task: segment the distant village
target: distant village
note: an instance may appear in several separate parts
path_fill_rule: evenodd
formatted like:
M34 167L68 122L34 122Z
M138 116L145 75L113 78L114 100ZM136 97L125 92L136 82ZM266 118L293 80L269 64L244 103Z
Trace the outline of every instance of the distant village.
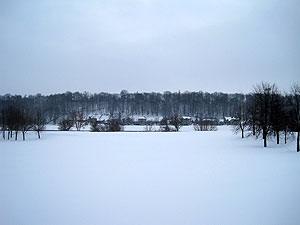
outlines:
M96 115L91 116L90 115L86 121L88 123L94 123L105 124L109 122L110 120L115 119L119 120L121 125L136 125L140 126L155 125L161 125L164 118L161 116L140 116L136 115L130 116L122 116L120 115L116 116L104 115L100 115L94 114ZM180 118L179 116L180 124L180 125L185 126L189 126L194 124L198 124L200 122L204 122L215 125L232 125L236 124L237 121L238 123L238 119L233 117L225 117L221 119L213 118L204 118L202 119L194 117L185 116L181 116Z

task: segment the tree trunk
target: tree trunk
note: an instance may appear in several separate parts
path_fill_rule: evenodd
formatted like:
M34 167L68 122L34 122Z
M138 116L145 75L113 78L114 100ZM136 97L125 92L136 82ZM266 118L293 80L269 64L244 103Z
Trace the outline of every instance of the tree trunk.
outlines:
M18 131L15 131L15 139L17 142ZM11 133L12 133L12 132L11 131Z
M38 131L38 137L40 140L40 131Z
M3 139L5 139L5 130L3 128Z
M280 136L279 131L276 131L277 139L277 143L278 145L280 141L279 138Z
M285 131L285 144L287 144L287 131Z
M264 145L264 147L267 147L267 138L266 135L267 137L266 132L264 129L263 133Z
M253 124L253 136L255 136L255 126Z
M10 131L8 129L8 141L10 138Z
M265 137L264 140L264 147L267 147L267 141Z
M25 133L26 132L22 131L23 137L23 141L25 141Z
M299 135L300 131L298 129L297 140L297 152L299 152L300 151L299 148Z
M11 130L10 135L12 139L13 136L13 130Z

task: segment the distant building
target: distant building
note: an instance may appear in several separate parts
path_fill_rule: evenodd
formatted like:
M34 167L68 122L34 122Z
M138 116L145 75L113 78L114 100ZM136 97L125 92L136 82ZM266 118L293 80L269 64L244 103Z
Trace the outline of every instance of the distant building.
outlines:
M181 121L183 126L187 126L192 125L192 118L191 117L183 116L181 120L183 121Z
M132 125L133 123L133 119L131 117L127 117L122 119L122 124L125 125Z
M236 123L238 120L237 118L233 117L224 117L224 123L228 125L232 125Z
M146 125L147 120L146 117L142 116L140 117L138 117L138 122L137 120L138 124L139 125Z

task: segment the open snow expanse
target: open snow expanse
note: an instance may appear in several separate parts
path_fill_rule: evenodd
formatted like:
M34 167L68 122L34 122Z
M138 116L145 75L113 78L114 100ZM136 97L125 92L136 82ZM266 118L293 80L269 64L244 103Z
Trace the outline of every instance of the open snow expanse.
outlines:
M36 139L36 134L30 133L26 141L0 141L0 225L86 225L98 224L109 225L231 225L260 224L281 225L300 224L300 155L295 152L295 142L277 145L271 142L266 150L262 146L262 141L250 138L242 140L239 135L233 135L230 127L222 127L216 132L189 132L167 133L158 132L148 133L141 132L135 133L43 132L41 140Z

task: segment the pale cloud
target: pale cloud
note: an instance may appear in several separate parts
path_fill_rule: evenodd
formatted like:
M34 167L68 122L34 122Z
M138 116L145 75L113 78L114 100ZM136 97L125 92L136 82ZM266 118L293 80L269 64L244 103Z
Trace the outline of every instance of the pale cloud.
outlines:
M0 2L0 76L1 80L0 93L13 92L18 93L53 92L71 90L86 91L107 91L118 92L123 89L131 91L199 90L237 92L251 90L253 84L262 80L276 82L285 89L294 81L299 81L300 61L299 33L300 21L300 1L294 0L281 1L277 0L240 0L188 0L184 1L174 0L107 0L103 1L89 0L84 1L76 0L13 0Z
M166 35L175 35L179 33L195 31L200 31L208 27L220 25L233 22L246 16L252 11L252 6L250 2L239 3L236 1L185 1L183 5L181 1L126 1L122 3L119 1L114 1L111 3L98 4L96 8L93 2L88 1L83 4L76 5L80 11L80 18L73 19L81 23L91 30L95 29L96 33L106 39L124 42L142 42L151 40L155 38L160 38Z

